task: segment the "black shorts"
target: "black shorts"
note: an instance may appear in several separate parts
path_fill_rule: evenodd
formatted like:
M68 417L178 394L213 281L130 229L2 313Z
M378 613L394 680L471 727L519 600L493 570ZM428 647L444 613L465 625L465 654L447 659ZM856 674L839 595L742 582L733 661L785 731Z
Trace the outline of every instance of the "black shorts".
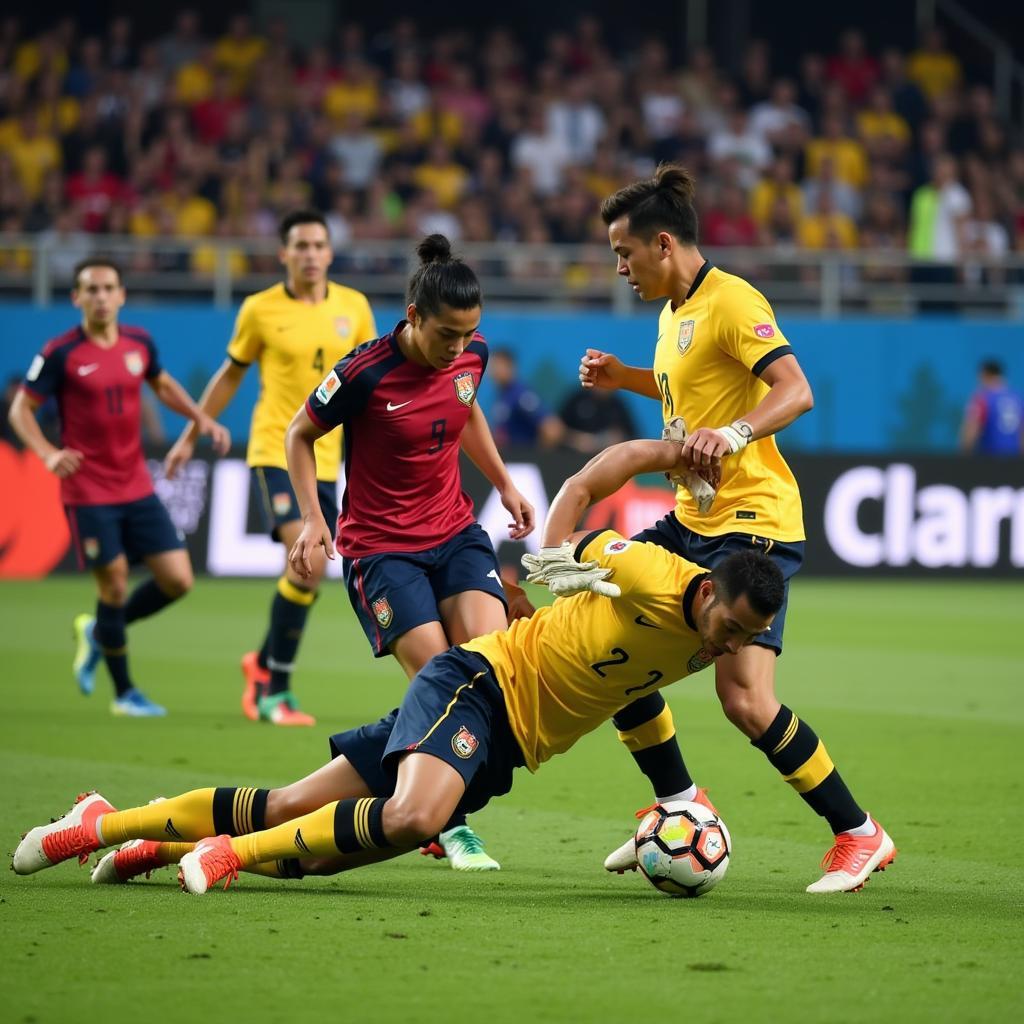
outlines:
M154 493L132 502L116 504L64 506L80 568L108 565L123 553L131 564L139 562L147 556L184 548L184 536L175 528L165 507Z
M737 551L748 550L753 546L765 552L778 566L782 572L785 583L784 601L769 630L753 640L753 644L769 647L778 654L782 653L784 628L788 600L789 580L801 567L804 556L804 542L785 542L743 533L730 533L718 536L705 536L696 533L679 522L674 513L669 513L652 527L638 533L631 539L656 544L696 564L712 569L727 556Z
M265 529L276 542L281 540L279 529L286 523L301 520L301 514L287 471L278 467L251 467L251 474L260 498L259 505L264 521ZM336 486L335 482L317 481L317 489L320 507L326 522L333 531L337 529L338 513Z
M384 553L353 559L343 558L343 572L350 601L376 657L386 657L394 640L419 625L440 620L439 603L449 596L474 590L491 594L507 605L496 555L487 534L477 523L472 523L446 542L424 551L407 553Z
M503 696L489 663L481 655L455 647L433 658L412 680L400 707L376 722L330 737L331 757L345 756L376 796L392 796L396 785L398 762L406 752L427 752L452 766L462 776L467 788L456 810L466 814L481 809L491 798L505 794L511 789L514 769L526 763L510 726Z

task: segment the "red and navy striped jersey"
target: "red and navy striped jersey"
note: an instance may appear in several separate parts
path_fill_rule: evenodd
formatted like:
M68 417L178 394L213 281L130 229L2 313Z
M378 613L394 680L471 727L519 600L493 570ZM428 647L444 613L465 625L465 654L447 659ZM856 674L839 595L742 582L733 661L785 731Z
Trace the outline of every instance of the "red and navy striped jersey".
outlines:
M405 325L404 319L391 333L359 346L342 359L309 398L305 407L312 421L325 431L344 425L344 460L346 487L338 523L337 546L344 557L354 558L387 552L416 552L440 545L474 521L472 501L462 489L459 463L460 437L469 417L487 361L487 345L478 333L450 367L440 370L410 362L401 351L396 337Z
M139 327L119 326L117 342L106 348L90 340L80 325L48 342L32 363L21 387L38 403L54 397L60 414L62 446L80 451L84 457L78 471L61 482L61 496L65 505L121 504L137 500L153 492L153 484L145 464L141 440L141 386L161 373L158 353L148 332Z

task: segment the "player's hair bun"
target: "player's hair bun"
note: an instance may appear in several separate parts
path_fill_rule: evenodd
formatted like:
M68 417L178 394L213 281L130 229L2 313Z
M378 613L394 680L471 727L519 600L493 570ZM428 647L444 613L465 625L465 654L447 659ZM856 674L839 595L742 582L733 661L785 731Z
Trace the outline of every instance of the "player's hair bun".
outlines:
M695 189L694 180L684 168L677 164L663 163L657 167L655 178L658 188L674 192L687 202L692 203L694 199Z
M451 243L443 234L435 233L424 238L417 246L416 250L422 264L427 265L432 263L443 262L451 259Z

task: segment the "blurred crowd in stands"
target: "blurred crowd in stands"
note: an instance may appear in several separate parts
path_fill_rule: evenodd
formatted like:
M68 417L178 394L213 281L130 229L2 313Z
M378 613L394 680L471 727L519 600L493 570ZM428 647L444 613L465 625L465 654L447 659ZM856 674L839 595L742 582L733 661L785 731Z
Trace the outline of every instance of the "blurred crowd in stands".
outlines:
M360 240L416 237L437 230L456 240L607 244L597 212L602 197L664 160L680 160L697 175L703 244L785 249L899 251L953 266L970 252L997 256L1024 248L1024 144L997 115L990 86L966 81L959 59L936 29L912 52L870 49L856 28L843 33L830 53L806 52L797 66L779 67L767 42L751 41L727 70L710 49L697 48L679 63L657 37L623 48L596 18L581 16L571 30L528 38L510 29L430 32L407 18L376 35L348 23L320 45L297 47L281 19L257 27L246 14L231 16L223 33L194 10L180 10L161 38L139 38L130 17L112 18L102 36L83 34L73 18L61 18L41 34L27 34L15 16L0 22L0 228L5 233L47 233L68 267L104 233L155 239L199 239L185 256L154 251L133 269L211 271L214 239L273 238L281 212L310 204L325 211L339 252ZM255 258L235 249L232 270L274 270L275 257ZM510 259L509 274L544 274L535 256ZM11 249L1 256L9 270L26 269L31 251ZM880 261L868 274L894 281L906 272Z

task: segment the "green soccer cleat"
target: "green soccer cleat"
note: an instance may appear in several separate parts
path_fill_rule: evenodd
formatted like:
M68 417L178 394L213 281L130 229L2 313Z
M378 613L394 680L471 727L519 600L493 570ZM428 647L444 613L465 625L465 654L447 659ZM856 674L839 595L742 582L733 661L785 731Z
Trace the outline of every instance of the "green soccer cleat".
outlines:
M73 632L77 647L73 665L73 671L81 693L89 697L94 691L96 670L101 658L101 651L94 638L95 624L95 617L87 613L83 613L76 616L73 622Z
M289 727L304 727L315 726L316 722L315 718L299 710L294 696L289 690L276 694L259 696L257 703L259 719L275 725Z
M493 871L500 870L500 864L488 855L479 836L467 825L455 827L440 834L439 841L453 869L463 871Z

